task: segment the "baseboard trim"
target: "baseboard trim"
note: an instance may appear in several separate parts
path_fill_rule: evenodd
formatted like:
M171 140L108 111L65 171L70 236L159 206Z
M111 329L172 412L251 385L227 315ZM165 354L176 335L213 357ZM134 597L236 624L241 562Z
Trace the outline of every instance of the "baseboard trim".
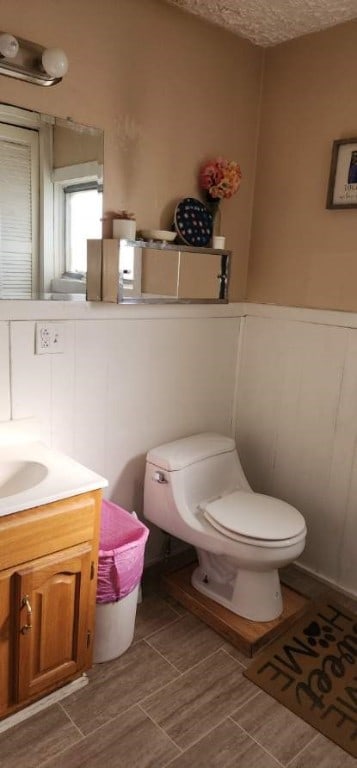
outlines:
M333 580L323 576L317 573L311 568L305 565L298 562L294 562L294 567L303 572L307 573L313 577L322 584L332 588L343 595L344 595L353 599L357 599L357 592L350 591L346 589Z
M89 681L87 675L84 673L81 677L62 687L41 699L29 705L23 709L6 718L0 722L0 734L24 721L41 711L60 701L71 694L76 692L87 685Z

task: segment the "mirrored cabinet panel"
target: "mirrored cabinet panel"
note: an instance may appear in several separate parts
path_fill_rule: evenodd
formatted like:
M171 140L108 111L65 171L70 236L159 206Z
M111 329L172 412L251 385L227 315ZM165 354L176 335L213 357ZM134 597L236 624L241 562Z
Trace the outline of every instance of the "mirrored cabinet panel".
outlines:
M128 303L141 301L145 302L227 302L228 298L229 267L230 251L208 249L194 249L190 247L149 242L133 242L121 240L119 250L119 301Z

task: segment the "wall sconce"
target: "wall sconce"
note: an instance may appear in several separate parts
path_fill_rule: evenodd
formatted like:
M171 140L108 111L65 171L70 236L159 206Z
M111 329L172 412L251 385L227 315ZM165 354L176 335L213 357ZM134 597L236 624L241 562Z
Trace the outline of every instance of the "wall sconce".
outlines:
M35 43L26 40L19 37L17 38L8 33L0 33L0 74L44 86L51 86L60 82L68 69L68 60L66 54L60 48L45 48Z

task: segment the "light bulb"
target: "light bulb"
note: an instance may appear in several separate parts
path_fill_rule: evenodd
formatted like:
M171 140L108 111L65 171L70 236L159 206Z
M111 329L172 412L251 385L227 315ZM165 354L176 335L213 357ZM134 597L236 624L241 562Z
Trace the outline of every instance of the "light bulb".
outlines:
M6 33L0 33L0 53L6 58L13 58L17 55L19 48L19 44L17 40L13 35Z
M43 52L42 57L42 64L44 69L47 74L53 77L63 77L66 73L68 69L68 60L66 55L62 49L56 48L48 48Z

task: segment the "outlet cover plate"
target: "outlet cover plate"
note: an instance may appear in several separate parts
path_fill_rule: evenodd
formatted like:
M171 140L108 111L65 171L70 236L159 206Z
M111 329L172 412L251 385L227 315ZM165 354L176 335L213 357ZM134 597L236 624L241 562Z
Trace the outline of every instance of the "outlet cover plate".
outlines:
M35 350L36 354L55 354L64 352L64 324L56 322L36 322Z

